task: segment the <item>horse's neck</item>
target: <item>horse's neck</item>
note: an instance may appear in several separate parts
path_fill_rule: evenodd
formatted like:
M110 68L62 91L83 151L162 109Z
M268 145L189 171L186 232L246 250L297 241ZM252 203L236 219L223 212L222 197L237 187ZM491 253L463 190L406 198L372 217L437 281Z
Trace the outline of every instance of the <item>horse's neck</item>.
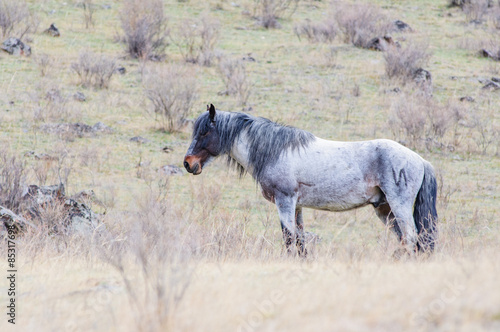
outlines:
M251 167L249 164L249 146L247 137L245 131L237 137L229 154L231 158L235 160L247 171L251 173Z

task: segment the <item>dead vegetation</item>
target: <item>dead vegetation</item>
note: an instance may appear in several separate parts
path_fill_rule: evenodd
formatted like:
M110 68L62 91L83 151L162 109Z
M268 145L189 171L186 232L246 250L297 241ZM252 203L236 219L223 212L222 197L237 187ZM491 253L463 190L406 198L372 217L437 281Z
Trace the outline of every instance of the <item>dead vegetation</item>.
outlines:
M165 15L163 1L159 0L149 0L145 1L133 0L125 0L120 15L121 24L124 34L122 41L126 44L127 52L132 58L136 58L148 60L161 58L163 55L168 42L169 31L168 26L168 20Z
M425 66L431 57L431 54L428 50L428 45L426 44L409 41L399 47L395 46L389 47L384 53L385 67L386 75L391 79L398 80L403 83L407 83L414 80L417 70Z
M220 22L219 22L206 14L194 19L187 19L182 22L175 36L172 36L174 42L177 46L186 62L199 64L205 66L211 66L216 59L216 46L219 38L220 30Z
M285 16L291 17L296 10L299 2L299 0L253 0L253 10L254 16L257 20L258 24L267 29L280 27L278 20Z
M152 104L156 121L159 123L161 129L170 132L178 131L186 125L186 120L197 99L196 77L194 71L181 65L169 65L153 66L146 68L143 77L143 82L145 94Z
M225 86L225 90L219 94L236 96L238 106L243 106L247 104L251 91L251 84L247 74L245 62L241 60L227 57L223 57L219 63L218 70L220 76Z
M38 27L39 22L35 15L30 12L27 3L23 1L11 0L2 0L0 3L0 28L2 33L2 37L6 38L14 35L21 40L26 33L35 33Z
M71 64L71 70L76 73L79 79L79 84L85 87L92 87L101 89L104 88L108 88L112 78L116 71L117 67L115 59L106 56L102 54L96 54L90 51L81 51L79 57L78 62Z

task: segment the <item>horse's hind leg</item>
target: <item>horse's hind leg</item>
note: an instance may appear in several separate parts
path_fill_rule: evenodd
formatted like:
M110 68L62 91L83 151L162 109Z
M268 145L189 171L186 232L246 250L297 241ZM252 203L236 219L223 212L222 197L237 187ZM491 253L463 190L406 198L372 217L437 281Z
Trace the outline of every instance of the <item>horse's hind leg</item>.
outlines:
M303 256L307 256L307 251L305 247L305 241L304 226L303 221L302 208L298 207L295 211L296 230L297 234L296 244L299 252L299 255Z
M402 233L400 229L398 224L396 223L394 214L392 212L390 207L388 203L384 200L384 201L380 203L376 208L375 206L375 211L377 215L386 226L396 235L399 242L403 241L402 240Z
M401 242L402 244L410 254L416 253L415 252L417 241L417 232L415 223L413 217L413 206L409 204L398 204L398 203L389 201L392 215L393 214L399 229L401 233Z

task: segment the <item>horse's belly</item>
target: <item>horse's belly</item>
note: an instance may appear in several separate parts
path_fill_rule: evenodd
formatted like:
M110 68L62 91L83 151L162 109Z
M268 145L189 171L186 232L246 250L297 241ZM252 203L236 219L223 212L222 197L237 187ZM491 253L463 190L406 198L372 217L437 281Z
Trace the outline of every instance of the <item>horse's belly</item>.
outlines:
M344 211L367 205L368 204L376 202L380 200L382 195L380 189L377 187L372 187L361 184L350 186L351 187L333 188L327 185L307 186L299 186L297 205L301 207L332 211Z

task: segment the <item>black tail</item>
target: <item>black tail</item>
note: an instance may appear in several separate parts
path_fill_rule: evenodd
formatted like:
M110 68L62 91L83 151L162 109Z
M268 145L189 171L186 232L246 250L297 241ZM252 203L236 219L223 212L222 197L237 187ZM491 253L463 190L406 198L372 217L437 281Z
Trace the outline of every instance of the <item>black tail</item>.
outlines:
M437 238L437 223L438 217L436 207L437 184L433 168L430 163L425 162L424 178L420 189L417 195L414 207L414 212L413 214L418 234L418 238L417 247L420 252L433 252Z

